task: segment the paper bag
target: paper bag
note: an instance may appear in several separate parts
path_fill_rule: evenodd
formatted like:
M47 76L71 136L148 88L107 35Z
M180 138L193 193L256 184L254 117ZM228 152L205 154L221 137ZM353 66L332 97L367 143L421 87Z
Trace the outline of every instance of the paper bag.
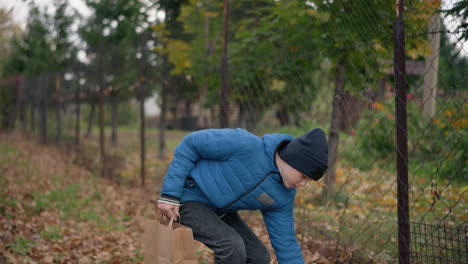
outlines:
M189 228L174 222L172 218L167 224L161 218L159 221L155 220L149 220L145 223L144 242L144 246L145 264L198 264L192 230Z

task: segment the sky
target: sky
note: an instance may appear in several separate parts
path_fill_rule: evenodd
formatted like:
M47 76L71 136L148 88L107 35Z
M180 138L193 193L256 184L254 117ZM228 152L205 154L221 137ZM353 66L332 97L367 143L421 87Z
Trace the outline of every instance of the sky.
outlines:
M0 0L0 7L5 7L8 9L13 8L14 20L18 23L24 28L25 27L28 14L28 6L26 1L22 0ZM70 0L70 5L80 12L82 15L86 16L90 15L91 12L86 6L82 0ZM33 0L41 7L51 7L54 0Z

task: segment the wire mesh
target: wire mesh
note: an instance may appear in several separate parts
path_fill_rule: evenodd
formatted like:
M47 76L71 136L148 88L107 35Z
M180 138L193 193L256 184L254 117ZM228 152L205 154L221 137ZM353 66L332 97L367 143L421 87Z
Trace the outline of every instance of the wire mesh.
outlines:
M304 252L318 252L331 261L348 263L377 262L392 262L398 260L398 243L396 156L396 129L393 39L394 3L389 1L233 1L230 8L229 27L229 127L241 127L260 135L271 132L286 133L297 136L315 127L322 127L329 135L331 163L325 180L312 184L298 192L296 202L296 232ZM405 13L406 69L408 128L409 205L411 225L411 260L415 263L466 263L466 219L467 145L467 73L466 29L460 28L455 15L447 16L445 12L460 2L454 1L407 1ZM180 7L178 20L183 26L183 34L174 34L162 43L157 43L157 38L166 38L163 28L169 22L161 20L148 47L155 53L154 62L147 72L148 86L157 95L152 104L159 110L167 103L166 128L188 131L220 126L220 105L223 11L222 1L187 1ZM36 76L23 78L20 86L10 81L7 85L17 91L5 117L18 120L17 127L41 138L44 143L54 141L66 145L81 143L91 149L89 160L80 162L95 169L104 166L98 164L97 121L99 86L98 63L95 59L79 65L70 65L61 73L44 72ZM136 105L140 76L126 74L138 67L138 60L120 60L118 47L110 45L106 51L104 78L106 140L112 147L108 148L111 172L119 181L132 180L139 165L137 132L138 110ZM148 165L147 175L163 175L168 164L159 161ZM152 130L148 134L149 157L156 157L158 131ZM160 112L145 120L151 129L158 126L162 116ZM186 132L175 131L173 141L167 140L170 151ZM96 51L88 54L91 59L101 55ZM168 97L163 99L164 86Z
M412 255L411 257L413 263L465 263L468 258L467 251L467 226L458 226L448 227L445 225L433 225L422 223L416 223L414 222L410 224L413 237L411 248Z

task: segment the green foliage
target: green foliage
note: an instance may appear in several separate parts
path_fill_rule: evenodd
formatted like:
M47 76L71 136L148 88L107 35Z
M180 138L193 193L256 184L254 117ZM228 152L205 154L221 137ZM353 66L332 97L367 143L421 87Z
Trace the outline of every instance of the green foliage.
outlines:
M441 33L440 47L440 51L438 75L439 80L438 85L438 89L443 89L447 93L455 91L466 91L466 87L467 79L466 71L468 68L468 58L463 55L463 50L458 48L455 43L451 43L446 32ZM443 24L442 29L445 30L445 26Z
M9 207L14 208L18 202L17 199L13 198L11 198L7 195L1 192L0 193L0 216L6 216L8 220L9 219L12 219L14 216L4 207ZM0 172L0 184L5 184L1 182L2 176L2 175Z
M20 36L21 32L20 26L15 23L12 16L12 9L8 10L0 6L0 79L5 78L4 71L5 64L9 55L11 54L13 46L13 42L18 40Z
M444 15L451 15L461 20L461 24L457 25L456 31L457 30L461 32L462 32L458 40L464 40L464 41L468 40L468 2L466 1L458 1L454 3L452 8L444 11L446 14Z
M18 236L15 242L16 243L11 243L6 246L12 249L12 250L15 254L19 254L23 256L27 256L26 255L30 249L36 246L36 244L32 241L20 236L19 238Z
M30 2L30 10L25 34L21 42L18 42L16 47L17 51L15 59L19 61L13 64L19 68L14 69L10 69L10 74L21 71L28 76L32 76L40 74L50 67L53 67L53 61L50 59L54 57L51 39L51 31L50 27L51 21L50 15L44 10L42 10L32 2Z
M137 105L133 102L129 101L121 101L118 105L117 112L118 126L122 127L138 125L139 119L138 120L139 114ZM84 104L80 107L82 107L81 114L84 122L82 122L82 128L87 128L89 115L91 110L90 104ZM104 125L108 127L112 126L112 112L111 105L105 105L105 114ZM93 122L94 121L93 125L98 125L98 110L96 105L94 116ZM73 116L72 122L76 122L75 121Z
M110 95L122 99L128 99L136 95L135 93L144 77L140 76L140 66L145 64L147 79L149 70L152 67L149 46L147 42L142 43L143 33L149 42L153 37L147 33L150 25L147 20L149 16L147 12L155 3L136 0L128 1L113 0L93 1L88 0L86 3L93 13L86 23L79 31L81 38L85 41L89 51L93 58L87 66L103 76L103 85L110 88ZM142 49L145 49L146 55L140 60L137 55L141 53ZM147 86L148 95L153 86ZM95 80L99 85L101 83Z
M463 181L468 181L467 175L466 162L468 158L467 148L468 144L467 140L462 133L467 129L466 112L467 105L458 101L456 97L448 96L439 102L437 115L432 120L426 117L422 110L421 103L413 94L408 95L408 140L409 168L412 173L431 177L435 175L445 179L455 179ZM355 167L368 170L374 165L380 167L394 166L392 161L390 165L388 160L394 160L396 151L396 130L394 109L392 96L390 93L383 101L373 103L372 108L365 112L356 129L356 138L344 139L342 147L342 154L347 163ZM355 148L354 142L359 141L359 148ZM377 163L368 162L377 159Z
M118 126L126 126L134 124L139 122L138 118L139 114L138 110L135 104L129 101L123 101L118 104L117 112ZM112 124L112 114L111 107L110 105L106 105L106 115L104 123L105 126L111 126Z
M55 0L53 6L54 4L55 11L51 19L52 21L51 25L53 48L52 58L50 58L53 62L53 71L61 72L65 70L68 66L77 61L77 48L72 41L71 36L74 32L72 30L72 26L78 14L74 9L69 6L68 0Z
M0 83L0 128L4 129L13 127L12 120L12 114L14 111L16 98L15 95L15 90L13 85L3 84Z
M419 174L436 175L444 179L468 181L468 170L466 164L468 157L468 142L464 133L468 127L468 123L466 117L466 110L468 105L464 102L460 103L455 97L448 96L443 101L439 100L437 115L431 120L425 117L420 108L415 104L409 104L408 129L409 127L409 153L414 174Z
M274 130L275 133L284 133L289 134L295 137L302 135L315 128L320 128L327 132L328 128L329 127L320 124L312 120L308 120L303 122L298 126L284 126ZM272 132L271 128L267 130L260 130L258 134L271 133L273 133Z
M43 211L52 208L57 207L63 210L68 210L72 209L72 203L76 203L77 199L77 195L78 185L72 184L63 189L52 190L52 191L46 193L38 191L33 192L32 197L33 195L33 200L35 204L31 207L33 215L39 215Z
M359 136L359 143L362 151L371 157L375 157L379 159L384 159L395 153L396 140L395 119L391 105L386 105L376 102L372 105L375 111L367 111L361 119L356 129Z
M48 226L45 231L44 229L41 233L41 236L47 239L53 240L55 241L60 240L63 236L63 230L60 226L56 226L52 225L54 226Z
M82 197L79 193L81 188L79 184L75 183L62 188L44 192L37 191L32 194L34 203L29 207L33 215L37 215L46 210L50 210L51 208L55 208L59 210L60 214L63 219L73 219L81 221L85 221L93 223L99 226L105 226L105 222L100 209L93 200L99 199L100 194L96 193L89 197Z

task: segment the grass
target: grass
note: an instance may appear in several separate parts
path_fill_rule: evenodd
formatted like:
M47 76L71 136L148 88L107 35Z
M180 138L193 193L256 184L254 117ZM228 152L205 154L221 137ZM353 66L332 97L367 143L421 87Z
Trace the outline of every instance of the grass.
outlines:
M36 244L34 242L27 239L23 237L19 237L14 241L16 242L8 244L7 247L11 249L14 253L24 256L26 256L26 255L31 248L35 247Z
M41 237L52 240L57 241L63 238L63 228L59 226L53 225L46 227L46 229L41 232Z
M0 243L0 260L6 258L7 264L14 260L22 262L43 261L45 257L53 258L54 263L69 263L74 261L70 258L84 256L93 256L95 263L102 262L114 263L110 257L119 259L121 263L141 263L142 257L139 238L141 234L136 212L147 210L148 205L143 190L132 191L125 189L117 192L116 187L83 171L69 162L67 157L55 150L31 143L23 138L10 135L0 134L0 183L0 219L4 219L2 223L2 239ZM5 142L13 142L10 148ZM57 244L61 249L54 248Z

